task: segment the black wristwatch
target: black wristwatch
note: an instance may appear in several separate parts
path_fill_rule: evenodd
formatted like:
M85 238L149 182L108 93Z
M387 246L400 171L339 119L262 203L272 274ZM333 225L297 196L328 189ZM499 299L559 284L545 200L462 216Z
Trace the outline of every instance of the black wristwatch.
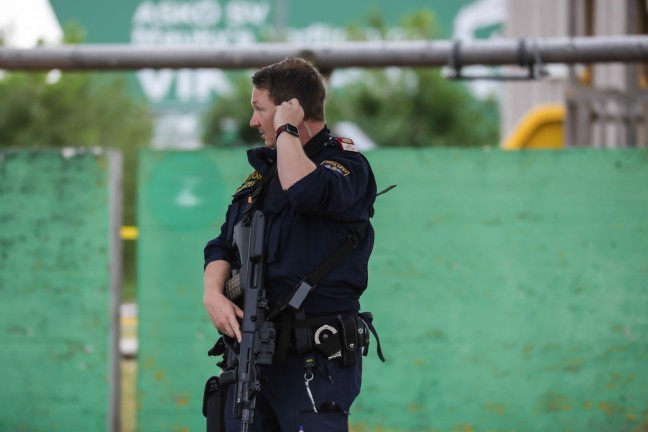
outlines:
M276 131L276 135L275 139L277 139L282 132L286 132L296 137L299 137L299 132L297 128L291 124L287 123L279 127Z

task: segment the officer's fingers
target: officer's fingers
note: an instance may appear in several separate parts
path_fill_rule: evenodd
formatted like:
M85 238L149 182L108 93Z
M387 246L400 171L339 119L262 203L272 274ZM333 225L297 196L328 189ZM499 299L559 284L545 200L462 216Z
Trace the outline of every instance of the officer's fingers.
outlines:
M208 305L207 308L210 318L215 328L222 332L225 330L229 330L229 324L231 320L235 317L235 313L232 310L231 303L223 297L224 302L216 301Z
M232 331L233 332L228 335L236 337L237 341L241 342L241 336L242 338L241 332L240 325L239 327L238 321L234 320L234 323L230 323L230 327Z
M243 310L238 307L239 306L234 305L234 310L235 314L238 318L243 319L244 315L244 314Z
M227 329L228 325L228 322L223 315L223 314L217 312L213 312L215 313L210 314L211 318L213 324L216 329L222 332L223 330Z
M218 325L221 317L214 305L209 303L205 303L204 305L207 312L212 323L213 323L214 327L218 328Z

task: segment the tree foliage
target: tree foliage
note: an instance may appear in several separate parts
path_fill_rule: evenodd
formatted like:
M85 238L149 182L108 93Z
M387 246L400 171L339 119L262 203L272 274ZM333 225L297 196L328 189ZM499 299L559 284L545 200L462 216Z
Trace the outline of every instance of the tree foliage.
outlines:
M331 92L327 106L327 119L332 124L342 120L351 120L367 133L378 146L387 147L401 146L414 147L441 146L473 146L496 145L498 138L497 104L493 101L481 101L472 96L462 84L445 81L438 70L424 69L392 69L384 71L364 71L361 80Z
M58 77L56 71L49 74L39 73L9 73L0 82L0 145L18 147L61 147L66 146L85 147L89 146L116 147L127 153L143 145L148 145L151 133L151 116L147 109L133 102L132 98L126 95L124 83L117 79L109 79L84 73L63 73Z
M252 111L250 103L251 95L251 82L250 75L246 73L233 75L233 92L221 95L211 106L203 117L203 142L208 145L226 147L257 144L260 138L258 132L249 126Z
M337 121L350 121L355 123L381 147L401 146L416 147L439 146L476 146L497 145L499 133L498 107L495 99L481 100L474 97L462 83L445 80L438 69L426 68L388 68L380 70L359 70L334 72L343 74L345 84L329 89L326 107L326 118L329 125L334 126ZM259 138L257 132L249 127L251 82L248 74L237 79L232 93L218 98L204 117L204 142L211 145L225 146L258 144ZM434 13L424 10L405 17L401 23L399 36L408 39L433 39L438 32ZM368 17L368 26L378 35L383 38L387 37L390 31L379 13L375 12ZM368 33L357 25L349 28L347 33L351 39L363 39Z
M123 151L125 163L125 223L134 224L135 175L138 150L149 145L152 133L153 117L148 107L127 94L125 81L121 76L105 74L77 73L64 73L53 71L48 73L38 72L6 72L0 79L0 147L112 147ZM76 43L82 39L83 33L77 25L67 25L64 31L64 43Z
M48 73L36 72L6 72L0 76L0 147L28 148L49 147L109 147L119 149L124 157L124 176L123 180L124 204L124 224L135 225L136 172L139 149L150 145L153 127L153 116L146 104L135 100L127 93L126 82L121 74L65 73L52 71ZM125 278L130 288L125 297L133 296L135 251L133 244L126 244L124 250L124 264ZM79 43L83 38L83 32L78 25L67 25L64 30L64 43Z

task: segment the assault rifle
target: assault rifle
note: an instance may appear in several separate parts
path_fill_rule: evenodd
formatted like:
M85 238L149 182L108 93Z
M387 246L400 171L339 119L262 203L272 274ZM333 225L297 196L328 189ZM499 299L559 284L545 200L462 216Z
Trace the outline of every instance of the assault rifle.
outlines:
M266 319L268 304L264 282L265 272L264 241L265 221L263 212L256 210L250 218L236 225L234 229L234 244L238 251L241 265L238 276L241 291L244 295L243 304L244 315L241 327L242 335L238 362L234 407L234 418L241 418L241 432L247 432L249 424L253 423L256 397L261 387L259 366L271 365L275 349L275 331L274 324Z

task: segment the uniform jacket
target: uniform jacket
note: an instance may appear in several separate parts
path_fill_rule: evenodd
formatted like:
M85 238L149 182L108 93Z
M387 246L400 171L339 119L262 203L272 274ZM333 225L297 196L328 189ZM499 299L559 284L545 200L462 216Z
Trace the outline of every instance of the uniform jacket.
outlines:
M326 127L305 145L304 150L316 166L315 170L285 191L281 187L276 174L267 187L259 208L265 212L266 228L266 289L270 303L282 300L292 292L302 279L313 271L346 241L347 236L360 225L369 221L371 208L376 196L376 185L369 162L355 148L351 140L331 136ZM368 284L368 261L374 244L374 231L369 223L364 239L320 283L309 295L302 307L310 315L353 313L359 310L359 297ZM248 151L248 160L255 170L237 190L229 207L219 236L208 242L204 250L205 265L214 260L234 261L231 245L234 225L240 220L254 186L272 165L276 156L275 150L263 147Z

